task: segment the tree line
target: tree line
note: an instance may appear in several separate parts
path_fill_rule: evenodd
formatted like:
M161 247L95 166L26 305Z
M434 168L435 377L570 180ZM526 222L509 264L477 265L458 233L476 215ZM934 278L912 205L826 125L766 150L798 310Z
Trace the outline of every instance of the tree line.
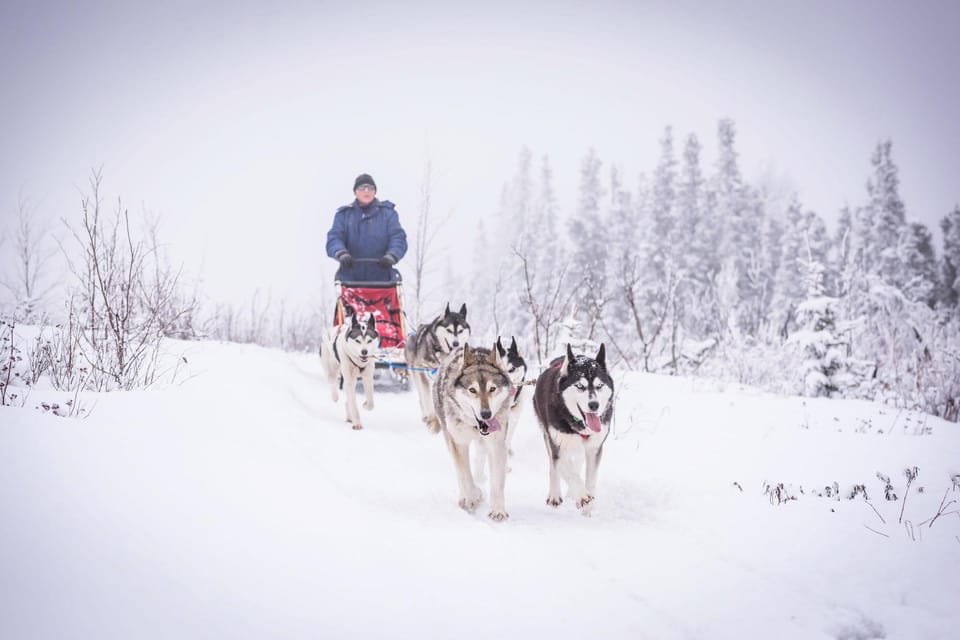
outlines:
M938 256L930 229L907 219L889 139L878 143L870 158L866 190L860 203L844 207L832 234L822 218L793 196L782 205L765 184L749 184L740 169L734 121L725 119L718 122L716 163L705 169L701 160L702 146L696 135L686 136L679 154L672 127L664 129L657 165L631 188L615 166L606 168L592 149L581 162L578 198L568 217L561 214L548 157L535 164L530 150L521 150L516 171L503 189L498 213L477 228L472 290L476 291L471 312L478 325L515 336L543 367L563 341L606 342L621 365L629 369L680 375L702 375L764 387L776 391L821 396L880 399L957 420L960 409L960 278L960 207L956 206L942 218L943 243Z

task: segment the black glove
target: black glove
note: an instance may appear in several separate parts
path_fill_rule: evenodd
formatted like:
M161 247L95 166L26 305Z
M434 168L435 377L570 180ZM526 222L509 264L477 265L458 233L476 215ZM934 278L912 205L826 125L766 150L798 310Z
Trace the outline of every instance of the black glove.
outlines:
M348 252L344 250L337 254L337 258L340 264L341 268L349 269L353 265L354 261L352 255Z
M397 259L392 255L388 253L383 256L378 260L378 264L382 267L388 269L393 267L397 263Z

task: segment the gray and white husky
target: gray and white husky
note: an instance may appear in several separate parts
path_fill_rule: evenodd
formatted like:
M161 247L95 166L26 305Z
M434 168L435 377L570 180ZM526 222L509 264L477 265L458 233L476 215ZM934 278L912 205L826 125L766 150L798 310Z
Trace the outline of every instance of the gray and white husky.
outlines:
M576 505L585 515L589 515L596 492L597 473L604 443L609 433L614 407L613 381L606 368L605 349L602 343L596 358L575 355L568 343L566 356L553 361L547 370L538 377L534 393L534 408L546 445L550 467L550 486L546 504L556 506L562 503L560 480L562 476ZM578 459L580 452L584 453L586 470L585 479L581 478Z
M470 446L474 445L485 448L490 460L491 473L489 517L497 521L507 519L504 500L507 448L506 440L510 429L510 379L495 349L472 348L465 344L449 354L439 369L433 388L434 409L454 463L459 487L459 506L472 513L484 498L476 483L470 466Z
M346 419L354 430L360 430L362 426L356 402L356 382L358 378L362 379L365 400L363 406L365 410L372 410L374 406L373 390L374 358L380 346L380 337L376 329L376 323L371 316L364 322L360 322L355 315L351 315L349 321L341 324L322 346L320 353L323 366L328 378L332 401L337 402L339 398L338 389L344 389L346 397Z
M448 303L444 312L430 323L421 325L414 334L408 337L405 344L405 359L418 394L423 421L432 433L439 433L440 427L435 414L431 397L431 377L429 371L439 368L442 360L448 353L469 341L470 327L466 320L467 309L464 303L458 312L452 312Z
M527 385L524 384L527 371L527 366L525 361L519 353L515 338L511 338L511 345L505 349L498 337L495 347L503 365L507 372L511 383L509 422L511 426L507 433L507 445L508 455L512 455L512 439L517 430L519 418L531 392L527 391ZM486 448L479 447L475 450L474 459L474 467L477 479L482 481L485 477L487 461Z

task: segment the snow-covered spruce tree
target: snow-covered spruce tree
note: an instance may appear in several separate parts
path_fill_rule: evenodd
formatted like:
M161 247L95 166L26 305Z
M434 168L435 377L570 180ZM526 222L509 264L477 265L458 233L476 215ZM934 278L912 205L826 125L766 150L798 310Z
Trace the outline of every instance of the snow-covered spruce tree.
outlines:
M879 143L871 159L873 173L867 184L869 217L870 225L868 232L871 238L869 249L873 255L870 259L874 264L870 272L878 274L884 282L898 286L903 286L903 261L899 250L900 238L906 226L904 205L900 197L898 171L891 154L892 142L888 140Z
M532 173L532 155L529 149L523 148L520 153L516 172L505 188L500 210L498 227L493 234L493 238L502 238L503 242L496 242L490 248L497 274L493 320L490 336L509 335L520 337L527 335L531 319L522 306L525 291L523 265L516 255L516 249L524 245L536 231L532 224L535 215L534 204L534 185Z
M641 174L637 200L633 199L621 183L615 167L611 172L611 188L613 192L607 213L607 222L610 232L610 297L603 319L604 330L614 344L623 346L612 349L631 368L637 368L643 353L642 344L637 342L633 309L633 302L639 294L637 290L645 267L644 257L653 253L651 245L654 236L650 202L650 191L645 176Z
M719 241L719 258L723 269L727 271L735 290L737 303L728 307L737 325L748 334L753 335L758 327L757 311L763 288L761 264L761 250L762 208L759 197L744 183L739 169L735 147L735 126L732 120L724 119L718 123L718 156L715 174L712 181L712 190L715 195L714 216L721 226L722 232Z
M679 228L676 206L676 162L673 152L671 131L668 127L661 142L661 154L648 197L643 197L633 211L627 211L621 201L611 208L610 228L618 230L613 240L616 262L614 270L615 293L611 305L620 311L614 316L619 326L606 325L615 351L633 367L638 366L647 371L668 369L675 373L680 359L683 336L680 318L682 308L678 296L678 285L681 280ZM624 221L636 229L623 228Z
M801 265L807 292L807 298L798 305L797 316L802 329L793 334L791 341L801 349L804 361L800 372L803 392L807 395L834 397L841 396L843 391L851 382L846 353L847 345L838 334L837 319L837 300L826 295L825 267L822 261L814 256L809 243L806 243L806 255Z
M607 275L607 257L609 249L608 231L603 219L601 205L603 194L600 177L601 162L594 149L590 149L581 166L579 195L577 208L569 226L569 235L572 247L569 285L578 291L576 303L583 320L583 326L588 338L592 339L596 336L607 299L608 280Z
M960 302L960 204L941 220L940 225L943 235L943 249L940 267L940 288L938 297L939 305L948 310L950 316L958 317L958 302Z
M899 249L900 259L903 269L901 289L909 300L926 304L932 308L935 303L936 296L939 286L937 272L937 263L934 251L932 235L925 225L918 223L911 223L906 226L901 236Z
M520 304L529 319L529 329L526 336L516 336L523 353L527 355L528 364L538 363L541 367L546 365L549 355L554 352L561 322L571 311L571 301L575 292L565 285L570 262L569 254L565 250L557 233L558 205L553 188L552 173L549 161L546 155L542 161L538 196L532 207L532 217L519 243L514 246L512 260L518 261L519 269Z
M682 250L679 246L675 204L676 194L676 160L674 154L672 128L667 126L660 141L661 152L659 161L653 177L651 208L651 219L654 242L649 247L652 253L647 258L647 267L655 281L665 281L667 272L674 269Z
M716 332L716 327L711 326L715 313L706 303L708 299L707 292L719 267L716 256L716 240L717 226L709 223L705 185L700 163L700 143L695 135L691 134L687 139L684 150L682 166L678 178L676 203L678 235L678 247L684 248L680 253L678 266L686 276L678 287L678 299L681 305L681 314L686 334L699 341Z
M499 284L499 275L497 269L497 263L492 250L487 227L482 216L477 222L473 237L472 273L470 275L470 292L459 292L458 297L448 300L452 309L458 309L462 302L468 302L468 320L476 339L486 336L489 330L494 324L494 300L497 294L496 289ZM443 305L432 314L428 312L424 316L428 321L437 313L443 310Z
M851 260L852 234L853 216L848 205L844 205L839 214L836 232L831 243L831 249L828 262L830 266L827 287L827 291L833 295L840 297L845 293L843 289L843 275L847 270Z
M803 271L804 231L804 217L800 204L795 195L785 213L784 231L781 240L781 251L779 268L776 275L772 320L782 337L787 338L796 327L796 307L807 295L806 279Z

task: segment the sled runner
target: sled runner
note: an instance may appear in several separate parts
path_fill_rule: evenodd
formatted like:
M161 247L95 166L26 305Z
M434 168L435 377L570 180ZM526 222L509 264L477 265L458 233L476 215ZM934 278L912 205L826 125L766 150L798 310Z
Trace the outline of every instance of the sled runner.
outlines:
M335 282L337 298L334 326L338 327L350 318L351 314L356 313L358 318L362 319L371 314L376 323L376 329L380 336L380 353L376 356L375 369L375 383L378 388L405 390L409 389L409 379L404 356L405 332L405 318L402 306L401 279L399 272L394 269L396 282ZM356 262L366 262L367 260L360 259Z

